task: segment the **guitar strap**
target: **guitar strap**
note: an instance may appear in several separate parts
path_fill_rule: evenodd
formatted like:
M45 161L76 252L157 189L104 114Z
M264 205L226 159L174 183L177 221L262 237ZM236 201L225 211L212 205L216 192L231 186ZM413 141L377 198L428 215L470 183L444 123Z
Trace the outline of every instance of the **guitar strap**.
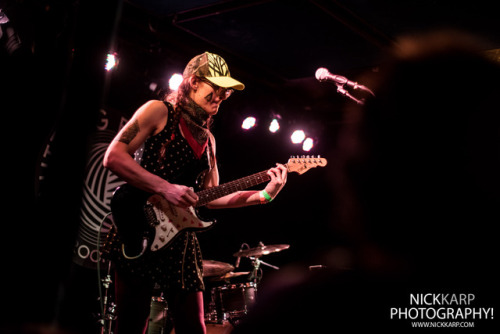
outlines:
M216 150L215 139L211 131L208 131L209 145L208 145L206 150L207 154L209 169L211 171L213 167L216 163Z

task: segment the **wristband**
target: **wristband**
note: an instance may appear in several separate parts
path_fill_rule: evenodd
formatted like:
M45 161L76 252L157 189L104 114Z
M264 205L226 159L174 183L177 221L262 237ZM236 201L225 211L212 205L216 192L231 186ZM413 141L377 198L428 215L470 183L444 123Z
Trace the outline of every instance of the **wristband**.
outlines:
M259 191L260 204L267 204L267 201L265 197L264 196L262 191Z
M264 190L263 189L260 193L261 203L263 204L271 202L274 199Z

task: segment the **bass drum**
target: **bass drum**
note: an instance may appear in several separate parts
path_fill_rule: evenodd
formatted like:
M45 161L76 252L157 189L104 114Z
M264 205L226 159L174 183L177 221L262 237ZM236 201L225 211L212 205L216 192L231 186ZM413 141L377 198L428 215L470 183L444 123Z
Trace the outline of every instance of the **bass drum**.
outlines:
M208 314L207 315L209 322L218 323L220 324L226 321L234 322L246 315L250 306L254 303L257 291L256 284L252 282L246 282L248 283L230 284L212 288L211 293L211 301Z

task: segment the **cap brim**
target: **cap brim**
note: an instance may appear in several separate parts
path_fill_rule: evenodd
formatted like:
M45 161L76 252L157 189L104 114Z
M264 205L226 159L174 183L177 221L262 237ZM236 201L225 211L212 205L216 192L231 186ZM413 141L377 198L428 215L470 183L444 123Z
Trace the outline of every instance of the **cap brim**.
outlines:
M224 76L221 76L217 77L204 77L216 85L220 87L227 88L232 88L238 90L242 90L245 88L244 84L236 80L231 77Z

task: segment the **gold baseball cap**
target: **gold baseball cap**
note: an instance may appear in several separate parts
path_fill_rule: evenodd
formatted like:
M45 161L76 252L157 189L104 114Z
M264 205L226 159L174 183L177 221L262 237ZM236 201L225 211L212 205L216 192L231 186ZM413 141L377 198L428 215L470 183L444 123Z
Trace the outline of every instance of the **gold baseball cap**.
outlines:
M194 74L196 76L205 78L219 87L228 88L232 88L238 90L242 90L245 88L244 84L236 80L230 76L229 69L224 59L220 56L216 54L208 52L204 52L203 54L198 55L191 59L189 63L187 64L183 73L183 77L186 78Z

